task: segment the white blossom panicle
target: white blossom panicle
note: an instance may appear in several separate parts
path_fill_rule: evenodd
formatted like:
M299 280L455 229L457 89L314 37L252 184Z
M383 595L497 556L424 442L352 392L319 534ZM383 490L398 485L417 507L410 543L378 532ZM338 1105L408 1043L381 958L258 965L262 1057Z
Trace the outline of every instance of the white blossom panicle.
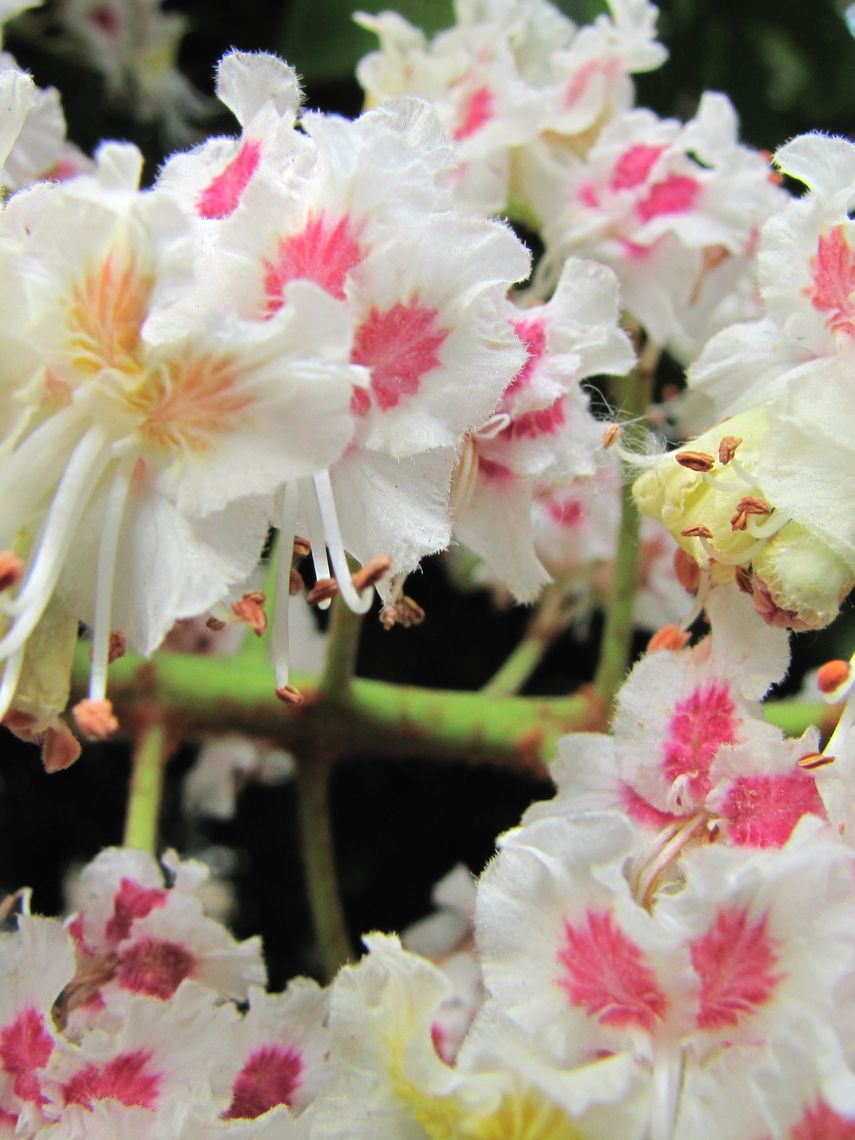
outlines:
M454 496L455 536L487 562L488 571L521 600L532 600L550 577L535 552L532 513L534 499L546 486L563 487L579 476L595 474L603 430L590 412L581 381L601 373L624 374L631 368L635 357L628 337L618 325L618 285L611 271L592 262L570 259L565 265L553 295L547 303L512 308L508 318L527 351L526 361L507 387L494 414L466 439L457 467Z

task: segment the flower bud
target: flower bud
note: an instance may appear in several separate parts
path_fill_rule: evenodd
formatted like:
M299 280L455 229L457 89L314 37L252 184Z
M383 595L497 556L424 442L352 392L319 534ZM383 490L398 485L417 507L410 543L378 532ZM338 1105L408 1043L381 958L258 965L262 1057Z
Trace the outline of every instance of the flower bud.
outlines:
M850 566L819 538L795 522L789 522L767 543L753 562L753 598L755 606L769 624L795 629L821 629L828 625L836 616L843 601L855 584L855 574Z

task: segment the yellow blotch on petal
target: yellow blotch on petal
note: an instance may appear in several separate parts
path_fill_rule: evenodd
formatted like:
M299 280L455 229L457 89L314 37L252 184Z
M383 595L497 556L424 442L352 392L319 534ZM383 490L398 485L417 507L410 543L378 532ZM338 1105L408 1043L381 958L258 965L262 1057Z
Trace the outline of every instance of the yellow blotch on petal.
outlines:
M89 268L83 279L74 289L68 312L69 348L74 369L86 378L108 368L136 375L140 369L141 328L148 314L154 282L153 276L140 270L131 251L114 247L103 260Z

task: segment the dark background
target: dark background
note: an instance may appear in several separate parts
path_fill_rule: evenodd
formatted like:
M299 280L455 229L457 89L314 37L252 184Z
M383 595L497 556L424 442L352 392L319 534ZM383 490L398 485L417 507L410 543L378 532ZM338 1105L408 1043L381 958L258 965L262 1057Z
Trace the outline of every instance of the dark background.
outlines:
M672 54L662 70L638 79L638 102L665 114L690 117L704 88L724 90L739 109L745 141L766 150L809 128L852 135L854 39L846 22L846 4L817 0L672 0L661 5L660 35ZM357 756L339 769L333 787L333 808L344 898L354 937L366 929L397 929L426 913L431 884L460 859L477 872L491 854L496 833L514 824L530 799L545 790L530 780L470 767L439 768L428 761L382 762ZM126 751L115 746L92 746L70 771L49 777L42 772L37 753L4 735L0 739L0 892L32 884L36 911L52 913L62 908L61 877L66 869L121 839L128 768ZM180 813L179 784L194 756L187 747L169 765L163 821L163 843L213 860L234 882L237 904L232 925L240 936L263 932L273 985L316 965L297 852L292 785L246 787L234 821L190 826ZM309 106L355 115L362 99L351 73L356 59L373 46L372 38L350 24L348 0L301 0L295 3L243 0L239 7L190 0L165 6L187 14L191 27L182 45L181 67L199 88L210 93L214 64L229 46L278 51L301 72ZM477 688L487 680L519 638L527 617L521 608L497 613L486 593L458 594L451 590L442 567L433 560L408 588L429 612L420 629L385 633L371 616L365 624L359 667L362 675L451 688ZM88 151L103 137L132 138L147 154L149 179L166 151L157 125L140 125L123 108L108 105L99 75L56 53L49 36L33 35L26 24L19 35L10 26L5 45L43 86L55 83L63 93L70 137ZM595 620L588 643L568 634L555 645L526 691L562 693L591 677L599 622ZM806 668L851 651L852 614L826 633L798 637L792 688ZM399 6L406 16L432 30L450 22L450 4L433 0ZM592 0L561 6L582 23L602 8ZM231 132L235 126L225 114L206 125L208 133Z

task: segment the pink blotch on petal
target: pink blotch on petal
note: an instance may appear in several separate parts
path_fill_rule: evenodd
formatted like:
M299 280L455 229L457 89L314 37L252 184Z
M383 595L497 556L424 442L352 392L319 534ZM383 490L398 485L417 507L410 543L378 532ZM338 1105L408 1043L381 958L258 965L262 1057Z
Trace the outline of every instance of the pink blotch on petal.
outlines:
M345 298L344 284L348 275L361 261L363 256L356 229L347 216L334 223L322 216L310 216L303 231L280 240L274 261L265 263L264 287L267 298L268 315L276 312L282 307L284 287L292 280L303 279L313 281L339 301Z
M139 940L123 951L116 977L120 986L128 990L165 1000L173 996L181 982L192 975L196 962L195 956L185 945L175 942L148 937Z
M660 830L673 824L685 820L684 816L661 811L642 797L630 784L621 784L620 795L624 807L631 818L641 825L654 828Z
M720 746L736 741L736 728L733 703L728 686L724 683L711 682L707 687L700 687L677 704L669 726L663 763L663 772L668 781L673 783L680 777L685 777L688 790L693 797L703 798L710 789L709 768Z
M500 434L502 440L534 439L546 436L554 436L566 422L566 411L565 398L561 395L548 407L517 416Z
M257 169L261 156L261 143L257 141L247 140L222 172L215 177L198 195L196 207L199 216L208 219L219 219L230 215L238 206L244 191Z
M0 1127L10 1129L16 1131L19 1118L18 1114L4 1109L0 1109Z
M459 121L453 132L453 137L457 142L474 134L490 121L494 116L495 99L490 87L482 86L470 93L463 102L460 110Z
M564 97L564 105L567 109L580 100L595 77L601 76L603 81L608 82L612 80L621 68L618 60L612 59L607 61L595 60L588 61L577 70L566 89Z
M777 962L776 943L767 930L767 920L765 915L752 922L746 909L724 907L719 910L712 926L702 935L690 943L691 962L702 983L696 1022L700 1029L714 1029L738 1025L743 1018L751 1015L771 998L778 983L785 975L772 972Z
M164 888L147 888L128 878L123 878L114 897L114 912L106 927L106 937L112 943L118 943L129 936L133 920L147 916L153 910L166 904L167 892Z
M425 375L440 365L440 350L449 332L437 326L437 310L420 304L415 297L405 304L398 303L383 312L373 308L356 331L351 360L371 369L371 388L378 407L385 411L398 405L403 398L416 396Z
M276 1045L268 1045L258 1049L251 1054L234 1083L231 1106L223 1115L223 1119L255 1119L277 1105L291 1105L294 1093L299 1086L303 1065L301 1055L297 1050Z
M669 175L666 179L654 184L644 198L636 204L636 212L645 223L655 217L686 212L693 207L701 191L700 183L690 177L678 175Z
M528 355L526 361L506 389L506 395L514 392L527 385L531 378L533 372L547 351L547 341L545 321L541 320L533 320L527 321L521 320L511 322L517 336L523 343Z
M823 1101L821 1100L806 1110L801 1119L789 1134L789 1140L855 1140L855 1118L840 1116Z
M36 1072L47 1065L54 1048L54 1039L45 1026L44 1016L33 1006L22 1011L13 1023L0 1029L0 1064L5 1072L14 1078L13 1092L21 1099L39 1103L43 1100Z
M609 185L611 190L615 191L634 188L645 181L664 147L638 144L631 147L620 156L615 164Z
M101 1066L91 1063L80 1070L63 1086L65 1104L78 1104L91 1108L92 1102L100 1100L115 1100L127 1106L134 1106L150 1109L156 1108L160 1085L161 1074L143 1071L153 1055L149 1050L140 1050L119 1055Z
M598 208L599 204L599 197L596 188L590 183L586 183L579 187L577 194L579 201L585 206L592 209Z
M581 1006L589 1016L596 1016L601 1024L622 1028L638 1028L651 1032L657 1020L664 1017L667 1005L666 995L658 987L654 973L647 964L642 950L617 926L611 912L588 910L584 922L574 925L565 920L564 942L556 958L565 971L558 980L573 1005Z
M551 520L564 529L573 530L580 526L584 521L585 514L583 504L577 499L571 498L561 499L551 498L547 503L547 511Z
M825 818L826 814L814 780L808 772L796 771L777 775L740 776L733 781L720 812L721 817L728 822L727 836L733 844L755 847L780 847L788 840L793 829L803 815L809 813Z
M840 330L851 336L855 336L855 304L852 297L855 292L855 253L849 246L842 226L836 226L828 234L819 236L816 254L811 261L813 287L806 292L816 310L828 314L827 323L832 331Z
M89 19L101 32L110 37L116 37L120 31L121 23L116 8L105 5L93 8L89 14Z
M515 480L516 476L513 470L504 465L481 456L478 457L478 474L490 482L500 484Z
M355 386L351 394L350 409L354 415L361 417L367 414L371 407L371 394L367 389Z

